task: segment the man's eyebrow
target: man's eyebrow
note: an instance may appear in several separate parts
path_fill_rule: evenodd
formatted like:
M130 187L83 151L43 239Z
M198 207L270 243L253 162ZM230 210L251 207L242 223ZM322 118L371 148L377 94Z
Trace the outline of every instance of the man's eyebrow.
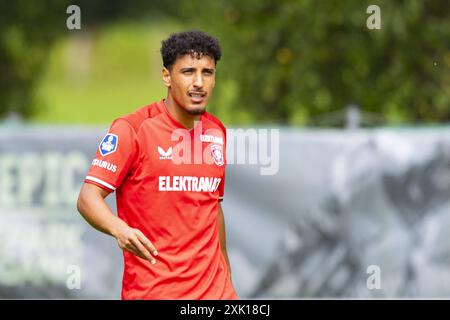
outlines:
M193 67L187 67L185 68L181 68L180 70L181 72L190 71L194 71L197 69ZM213 68L205 68L201 69L204 71L208 71L213 73L216 70Z

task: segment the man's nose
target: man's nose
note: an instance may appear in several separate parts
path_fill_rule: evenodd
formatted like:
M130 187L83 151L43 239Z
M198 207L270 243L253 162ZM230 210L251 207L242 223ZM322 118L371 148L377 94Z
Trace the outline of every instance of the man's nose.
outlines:
M198 88L202 88L204 84L203 76L200 72L200 74L196 74L194 81L194 86Z

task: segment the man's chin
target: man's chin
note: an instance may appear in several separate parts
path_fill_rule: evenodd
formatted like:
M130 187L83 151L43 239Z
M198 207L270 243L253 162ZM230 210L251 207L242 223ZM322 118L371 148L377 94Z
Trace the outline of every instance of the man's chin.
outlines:
M185 109L190 115L201 115L205 113L206 111L206 106L191 106Z

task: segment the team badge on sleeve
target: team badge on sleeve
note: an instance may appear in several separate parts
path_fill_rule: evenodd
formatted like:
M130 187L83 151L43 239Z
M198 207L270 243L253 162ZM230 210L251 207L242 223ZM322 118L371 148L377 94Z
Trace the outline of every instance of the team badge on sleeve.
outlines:
M224 165L224 161L222 151L222 147L218 145L213 144L212 146L211 144L211 153L214 161L216 165L220 166Z
M118 141L118 137L117 135L108 133L103 139L100 144L99 146L99 150L102 156L105 156L109 154L114 153L117 149Z

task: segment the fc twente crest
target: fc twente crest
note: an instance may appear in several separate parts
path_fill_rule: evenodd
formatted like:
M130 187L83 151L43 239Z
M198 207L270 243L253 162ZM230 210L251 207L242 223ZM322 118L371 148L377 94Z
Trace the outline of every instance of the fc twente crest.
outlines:
M225 165L224 164L224 160L222 151L222 147L219 145L214 144L212 145L211 146L211 154L214 161L216 165L221 166Z

